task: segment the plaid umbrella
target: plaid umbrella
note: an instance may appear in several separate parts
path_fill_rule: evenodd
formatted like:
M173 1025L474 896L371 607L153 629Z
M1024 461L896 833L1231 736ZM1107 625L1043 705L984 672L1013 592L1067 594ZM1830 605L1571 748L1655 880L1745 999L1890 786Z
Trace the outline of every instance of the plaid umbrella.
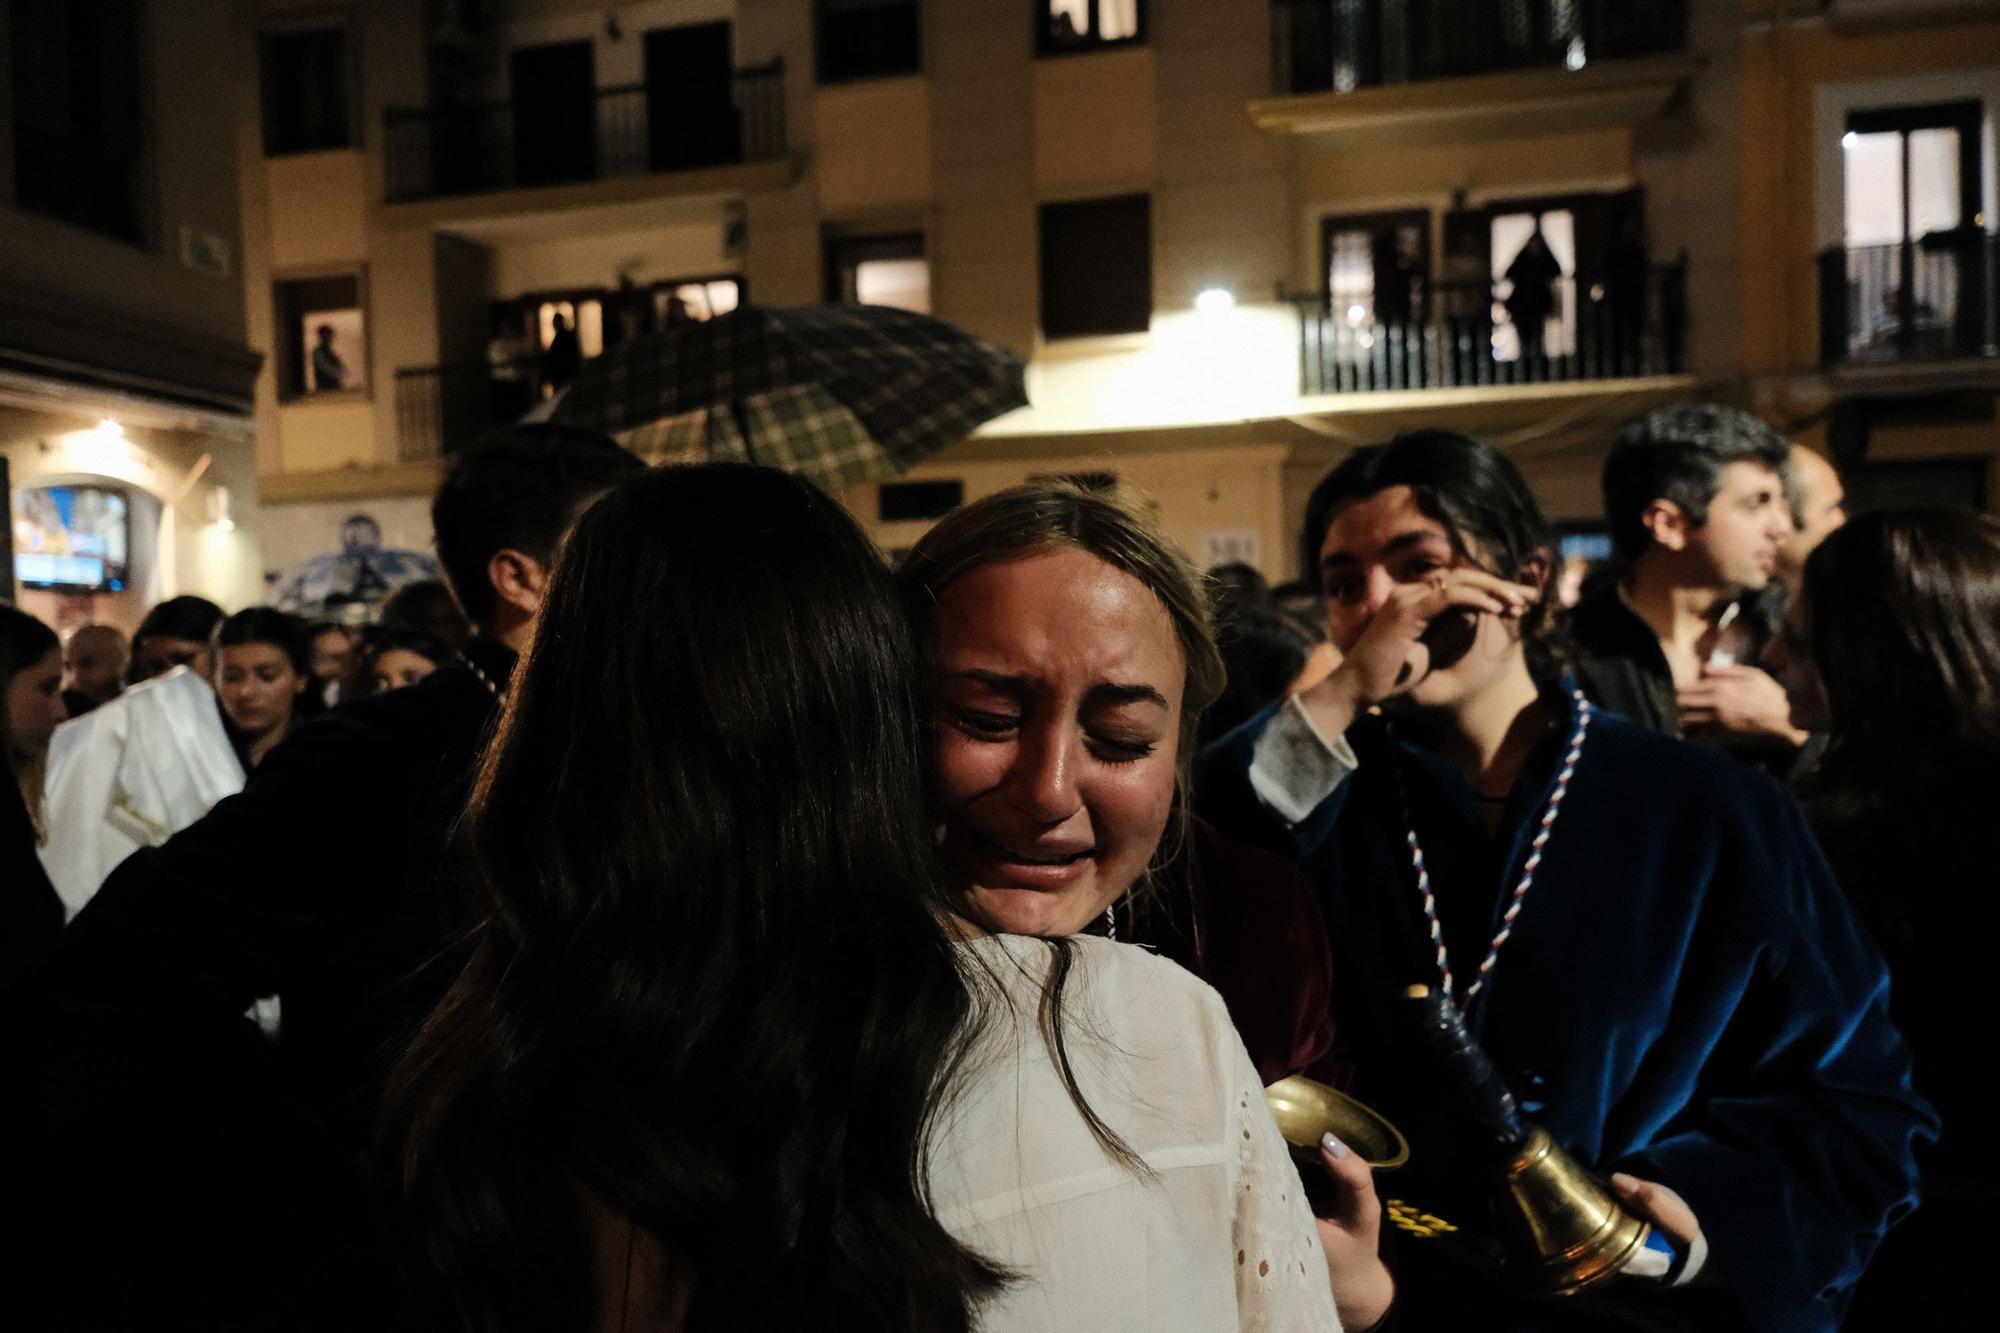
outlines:
M833 489L896 475L1002 413L1027 404L1021 360L1006 350L927 316L878 306L830 305L781 310L747 306L717 318L631 339L588 364L553 409L551 419L607 432L638 454L660 462L735 459L791 470Z

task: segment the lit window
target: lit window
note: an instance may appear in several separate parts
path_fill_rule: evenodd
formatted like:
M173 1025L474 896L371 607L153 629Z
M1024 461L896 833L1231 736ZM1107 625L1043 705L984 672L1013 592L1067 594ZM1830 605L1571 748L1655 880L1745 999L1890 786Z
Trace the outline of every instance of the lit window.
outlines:
M1037 50L1045 56L1137 43L1144 40L1144 0L1036 0Z

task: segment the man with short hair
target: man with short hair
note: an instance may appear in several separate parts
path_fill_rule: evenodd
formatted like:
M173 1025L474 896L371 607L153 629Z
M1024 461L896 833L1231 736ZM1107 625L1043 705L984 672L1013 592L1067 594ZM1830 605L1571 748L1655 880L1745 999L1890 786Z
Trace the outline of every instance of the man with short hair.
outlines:
M1834 465L1823 455L1796 442L1791 446L1789 486L1792 502L1794 531L1781 546L1777 577L1787 593L1795 596L1802 586L1805 562L1817 546L1847 521L1845 488Z
M140 851L116 869L67 930L54 960L41 1109L60 1174L43 1206L63 1215L45 1223L50 1237L90 1236L88 1246L64 1242L40 1267L77 1319L83 1306L116 1327L129 1315L199 1312L216 1325L380 1327L385 1294L364 1170L375 1098L400 1045L449 983L449 951L468 925L439 883L450 837L518 656L528 643L559 543L584 508L644 464L607 439L565 427L535 426L509 429L453 459L432 506L437 549L449 580L478 630L459 661L412 687L338 708L294 732L257 768L243 791L161 846ZM267 1050L245 1034L242 1016L254 1000L275 995L282 1006L278 1038ZM120 1270L120 1283L87 1282L64 1261Z
M1788 757L1807 736L1790 725L1788 702L1779 684L1754 664L1760 644L1741 600L1764 589L1777 573L1793 524L1784 476L1791 450L1783 435L1745 411L1712 404L1681 404L1652 413L1626 430L1607 458L1603 481L1605 512L1621 568L1618 578L1578 605L1570 620L1578 680L1592 701L1666 734L1716 741L1732 749Z
M63 697L71 718L76 718L117 697L120 692L129 657L129 648L124 635L114 626L92 623L75 628L65 641L63 651Z

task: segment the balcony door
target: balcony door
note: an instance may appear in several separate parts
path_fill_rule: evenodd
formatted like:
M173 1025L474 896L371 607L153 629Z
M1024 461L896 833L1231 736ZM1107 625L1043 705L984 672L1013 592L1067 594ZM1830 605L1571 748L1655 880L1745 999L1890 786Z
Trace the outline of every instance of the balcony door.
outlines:
M1861 356L1949 352L1975 332L1979 314L1975 283L1982 254L1978 244L1980 103L1964 102L1852 113L1842 143L1845 180L1843 238L1848 289L1847 333L1849 354Z
M737 163L743 160L741 117L734 103L731 25L725 21L649 30L644 47L650 168L657 172Z
M518 48L510 56L516 183L528 186L593 179L597 173L596 97L593 42L586 40Z

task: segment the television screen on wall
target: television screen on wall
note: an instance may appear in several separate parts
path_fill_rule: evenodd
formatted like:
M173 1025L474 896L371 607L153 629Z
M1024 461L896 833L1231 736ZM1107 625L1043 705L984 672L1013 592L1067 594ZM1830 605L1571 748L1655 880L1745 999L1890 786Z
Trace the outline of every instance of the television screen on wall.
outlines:
M21 488L13 491L13 541L15 576L24 587L71 591L122 591L128 581L130 531L127 498L119 489L80 485Z

